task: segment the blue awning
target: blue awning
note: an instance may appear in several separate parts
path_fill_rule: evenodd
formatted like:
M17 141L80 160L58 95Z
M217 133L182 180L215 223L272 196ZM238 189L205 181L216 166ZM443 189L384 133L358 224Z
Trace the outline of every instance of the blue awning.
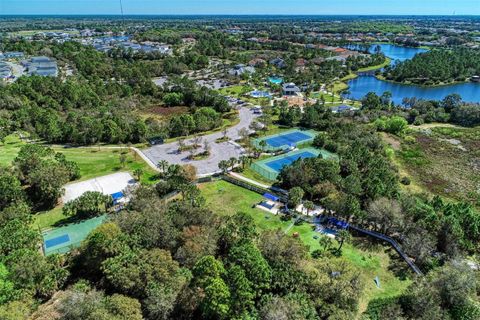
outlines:
M277 197L271 194L267 193L266 192L263 196L264 198L274 201L278 201L279 199L279 197Z
M111 194L112 199L115 201L120 199L124 197L124 196L123 192L119 192Z

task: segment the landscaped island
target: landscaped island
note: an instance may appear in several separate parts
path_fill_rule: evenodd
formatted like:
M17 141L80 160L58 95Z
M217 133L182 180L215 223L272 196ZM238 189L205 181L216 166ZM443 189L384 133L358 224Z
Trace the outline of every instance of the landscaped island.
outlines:
M411 83L423 85L434 85L445 84L468 81L471 77L480 75L480 51L471 49L452 49L448 50L431 50L425 53L418 54L410 60L406 60L385 68L385 70L382 74L386 79L404 83Z

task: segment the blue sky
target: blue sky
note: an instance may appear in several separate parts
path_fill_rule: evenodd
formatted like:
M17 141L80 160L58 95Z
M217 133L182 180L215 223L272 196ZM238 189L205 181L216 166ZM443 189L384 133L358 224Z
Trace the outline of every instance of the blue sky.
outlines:
M480 15L480 0L241 0L147 0L122 0L125 14L320 14L394 14L402 15L406 14L427 15L451 15L454 11L458 15ZM119 0L0 0L0 15L5 14L120 14Z

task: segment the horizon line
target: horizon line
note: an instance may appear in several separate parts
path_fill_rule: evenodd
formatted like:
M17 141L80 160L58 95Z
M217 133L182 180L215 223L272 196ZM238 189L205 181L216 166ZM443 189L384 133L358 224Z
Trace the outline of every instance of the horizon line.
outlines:
M247 13L243 14L229 13L178 13L163 13L159 14L139 13L131 14L111 13L103 13L99 14L93 13L89 14L81 13L63 13L59 14L53 13L1 13L0 17L7 16L240 16L282 16L286 17L305 16L367 16L392 16L397 17L420 16L454 17L480 17L480 14L389 14L385 13L371 14L362 14L346 13L342 14L332 13L313 14L309 13L300 13L296 14L280 13L275 14L261 13Z

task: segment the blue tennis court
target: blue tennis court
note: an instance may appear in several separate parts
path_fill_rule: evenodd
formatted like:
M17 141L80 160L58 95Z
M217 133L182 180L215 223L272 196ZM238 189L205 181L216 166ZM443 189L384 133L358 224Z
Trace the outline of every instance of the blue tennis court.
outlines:
M251 168L269 180L273 181L277 178L279 173L285 165L286 166L290 165L295 161L302 158L312 158L317 157L321 155L323 159L338 159L338 156L327 151L322 149L309 148L301 149L283 154L273 157L257 161L252 164Z
M62 244L70 241L70 238L68 234L65 234L45 241L45 247L48 248Z
M297 160L303 158L313 158L317 156L318 155L308 151L302 151L304 152L294 154L278 159L265 163L265 165L274 170L278 172L285 166L287 166L291 164Z
M311 130L307 131L302 130L298 129L294 129L277 134L254 140L254 145L259 148L265 151L274 151L282 149L284 150L293 147L297 147L300 145L304 145L313 141L316 135L316 132ZM265 145L261 145L261 141L265 141Z
M303 133L299 131L294 131L296 132L292 132L281 135L276 136L265 140L267 144L275 148L287 145L289 146L293 144L296 144L303 141L308 140L312 138L310 135Z

